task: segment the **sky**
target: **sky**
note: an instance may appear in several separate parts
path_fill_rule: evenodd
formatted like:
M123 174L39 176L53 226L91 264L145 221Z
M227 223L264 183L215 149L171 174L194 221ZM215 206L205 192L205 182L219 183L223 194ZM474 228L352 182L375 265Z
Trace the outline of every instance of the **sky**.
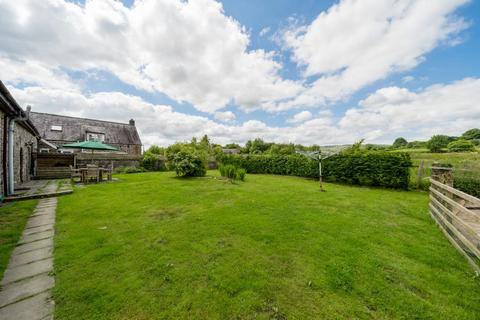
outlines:
M258 137L267 141L308 144L349 144L362 139L369 143L391 143L398 136L411 140L425 140L434 134L460 135L469 128L480 127L480 1L456 0L344 0L340 1L298 0L134 0L98 0L76 1L54 0L0 0L0 77L21 106L31 105L33 111L124 122L134 118L145 147L154 144L164 146L207 134L214 143L241 143Z

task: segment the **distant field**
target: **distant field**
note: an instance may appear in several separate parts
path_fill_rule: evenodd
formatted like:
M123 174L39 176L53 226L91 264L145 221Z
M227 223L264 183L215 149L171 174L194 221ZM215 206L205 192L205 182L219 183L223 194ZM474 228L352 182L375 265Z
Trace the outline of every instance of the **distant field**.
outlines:
M441 153L432 153L427 149L398 149L390 152L405 152L410 154L413 164L410 174L410 186L414 189L417 185L417 177L420 164L423 159L424 165L424 169L422 172L422 179L421 188L426 189L429 187L428 178L431 173L431 169L433 162L438 162L442 164L450 164L455 168L455 177L462 176L477 177L480 179L480 152L454 153L445 152Z
M435 161L442 163L447 163L451 164L455 167L476 167L480 171L480 152L454 153L450 153L446 152L442 153L431 153L426 149L397 149L390 152L404 152L409 153L413 162L414 166L418 166L423 159L426 166L430 166Z

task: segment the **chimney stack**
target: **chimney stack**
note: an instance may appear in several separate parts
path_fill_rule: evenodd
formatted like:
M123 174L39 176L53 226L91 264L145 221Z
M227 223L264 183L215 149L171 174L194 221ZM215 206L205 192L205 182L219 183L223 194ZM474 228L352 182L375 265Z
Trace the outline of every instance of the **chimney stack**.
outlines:
M31 110L31 106L29 105L27 105L26 110L26 118L29 119L30 114Z
M129 122L129 123L131 126L135 126L135 120L134 119L130 119Z

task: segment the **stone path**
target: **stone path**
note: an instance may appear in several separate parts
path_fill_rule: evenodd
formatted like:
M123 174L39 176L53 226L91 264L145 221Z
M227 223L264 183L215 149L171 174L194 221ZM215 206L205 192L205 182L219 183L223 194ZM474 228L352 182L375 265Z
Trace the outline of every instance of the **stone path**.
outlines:
M46 199L40 199L34 212L27 222L26 228L23 233L22 237L13 252L0 285L0 320L40 320L53 319L54 303L51 296L51 290L54 286L53 265L53 243L55 216L57 198L50 198Z
M71 183L69 179L58 179L54 180L32 180L21 185L19 185L14 194L5 198L4 202L33 199L36 198L40 198L55 197L72 193L73 191Z

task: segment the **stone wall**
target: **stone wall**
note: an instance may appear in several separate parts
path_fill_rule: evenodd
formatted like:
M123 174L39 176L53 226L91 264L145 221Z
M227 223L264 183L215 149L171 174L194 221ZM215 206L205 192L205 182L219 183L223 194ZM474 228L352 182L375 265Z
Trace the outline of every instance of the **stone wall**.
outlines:
M0 113L0 160L1 158L0 165L0 197L1 197L5 195L3 176L4 175L3 170L3 164L6 160L7 159L3 159L3 152L4 138L5 140L4 133L4 120L6 115L1 110Z
M36 150L37 146L37 141L34 135L33 135L27 130L18 123L15 124L14 143L14 176L15 184L17 185L24 182L30 181L31 177L32 165L32 151Z
M101 167L109 167L113 165L113 168L126 167L140 167L142 158L142 156L138 155L129 155L106 153L99 153L95 154L85 153L77 153L75 161L77 168L84 167L88 164L95 164Z

